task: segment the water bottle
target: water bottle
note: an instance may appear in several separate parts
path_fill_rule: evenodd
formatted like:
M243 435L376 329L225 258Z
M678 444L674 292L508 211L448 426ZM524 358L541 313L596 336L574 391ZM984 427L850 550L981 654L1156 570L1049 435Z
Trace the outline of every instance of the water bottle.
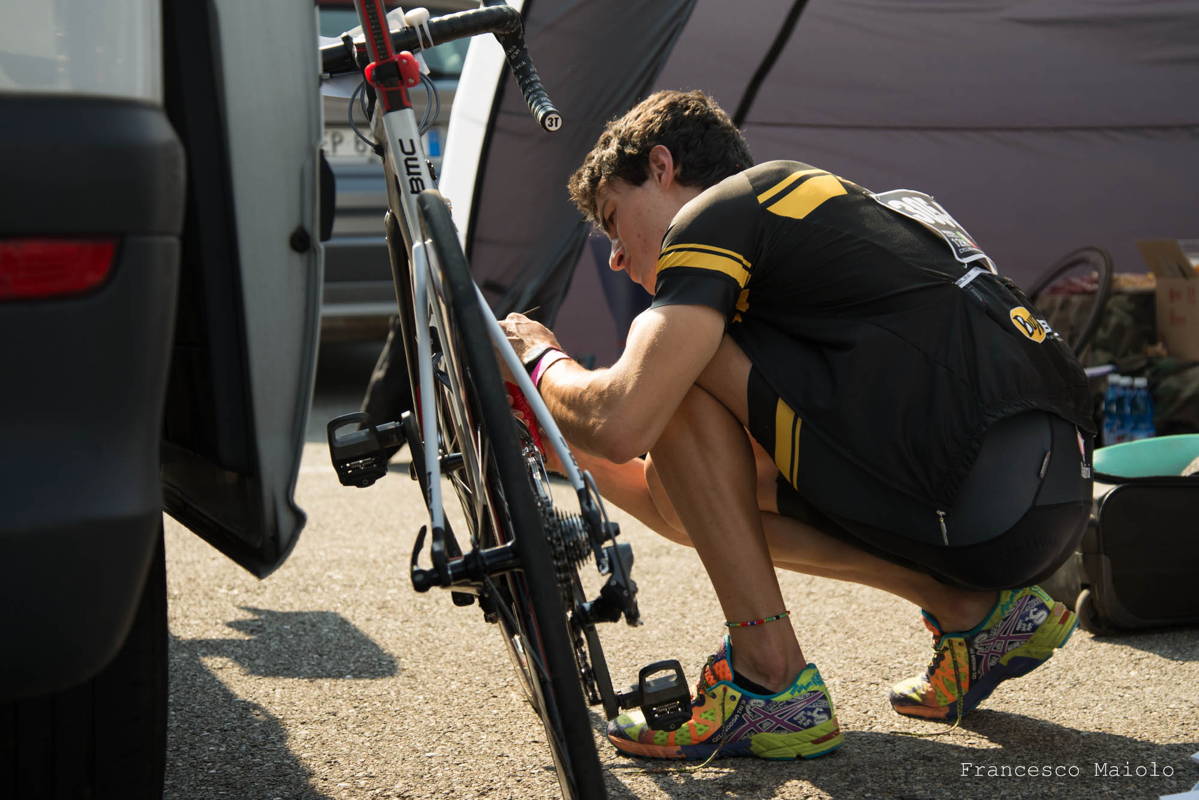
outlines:
M1117 443L1119 416L1119 384L1121 375L1109 374L1103 404L1102 446L1107 446Z
M1136 440L1142 437L1142 433L1144 410L1144 396L1145 392L1140 385L1141 378L1134 378L1129 397L1129 421L1128 440Z
M1126 442L1132 440L1133 426L1133 378L1129 376L1118 376L1117 411L1117 419L1116 442Z
M1136 377L1133 383L1131 439L1141 439L1153 437L1155 434L1153 400L1149 390L1147 377Z

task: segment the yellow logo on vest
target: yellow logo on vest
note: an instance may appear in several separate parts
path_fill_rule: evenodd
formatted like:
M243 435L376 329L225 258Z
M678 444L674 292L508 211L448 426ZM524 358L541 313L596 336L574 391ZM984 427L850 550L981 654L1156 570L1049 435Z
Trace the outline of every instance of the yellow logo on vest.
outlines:
M1022 306L1011 309L1010 318L1013 324L1021 333L1034 342L1040 343L1046 339L1046 329L1033 315L1029 309Z

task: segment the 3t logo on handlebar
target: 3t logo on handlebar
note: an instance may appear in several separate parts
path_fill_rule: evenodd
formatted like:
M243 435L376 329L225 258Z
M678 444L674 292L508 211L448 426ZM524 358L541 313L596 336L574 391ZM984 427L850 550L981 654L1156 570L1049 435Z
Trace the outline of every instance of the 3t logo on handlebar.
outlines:
M407 177L409 189L412 194L416 194L427 189L420 162L418 145L414 140L401 138L396 141L402 157L403 174Z
M556 114L549 114L544 121L544 126L547 131L556 131L562 126L562 119L560 115Z

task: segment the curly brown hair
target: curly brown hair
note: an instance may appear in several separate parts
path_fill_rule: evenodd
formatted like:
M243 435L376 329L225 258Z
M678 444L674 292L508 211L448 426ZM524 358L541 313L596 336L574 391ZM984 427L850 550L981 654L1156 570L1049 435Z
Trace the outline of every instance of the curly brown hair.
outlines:
M659 143L669 149L679 169L677 180L684 185L706 188L751 166L752 160L745 140L724 110L705 92L665 90L654 93L619 118L609 122L582 164L571 176L568 185L571 200L587 219L602 226L597 205L597 194L600 184L617 178L633 185L641 185L648 176L649 152Z

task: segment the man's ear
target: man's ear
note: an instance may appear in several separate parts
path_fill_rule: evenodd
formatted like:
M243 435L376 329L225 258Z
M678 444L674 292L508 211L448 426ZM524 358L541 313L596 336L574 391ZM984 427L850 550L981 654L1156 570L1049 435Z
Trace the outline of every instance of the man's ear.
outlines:
M669 148L659 144L654 146L649 153L648 164L650 176L665 189L674 183L677 176L678 166Z

